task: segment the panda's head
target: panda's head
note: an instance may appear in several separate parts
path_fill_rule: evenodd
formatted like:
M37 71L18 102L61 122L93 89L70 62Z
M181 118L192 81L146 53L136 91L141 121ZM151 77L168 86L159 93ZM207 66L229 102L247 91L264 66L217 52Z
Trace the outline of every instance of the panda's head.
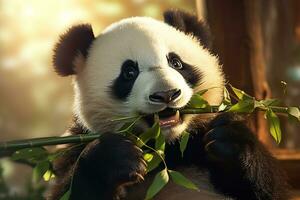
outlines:
M113 24L104 30L99 36L95 37L90 25L82 25L74 26L61 36L60 40L56 45L54 57L54 65L57 72L62 76L75 75L74 81L75 93L75 113L81 122L92 131L100 132L111 131L118 127L118 123L111 120L119 116L133 116L137 114L146 115L140 124L152 125L154 113L159 113L159 121L164 134L171 140L179 136L190 124L194 116L188 115L180 115L174 110L185 107L189 102L192 95L203 89L211 88L203 97L211 104L218 104L222 101L224 80L221 68L216 57L208 51L209 42L207 30L203 23L198 21L196 17L180 11L169 11L164 14L165 22L146 17L135 17L122 20Z

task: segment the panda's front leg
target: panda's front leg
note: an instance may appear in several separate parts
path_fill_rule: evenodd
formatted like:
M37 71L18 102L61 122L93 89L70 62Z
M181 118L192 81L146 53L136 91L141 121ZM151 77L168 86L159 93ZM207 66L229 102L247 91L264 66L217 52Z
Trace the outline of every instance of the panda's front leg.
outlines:
M279 200L287 199L285 190L286 190L285 181L280 170L277 165L275 160L240 118L233 114L224 114L215 118L209 125L209 130L203 138L207 164L210 175L210 179L216 190L235 199L248 200Z
M79 160L76 169L74 170L71 193L70 200L100 200L98 199L108 200L119 199L121 185L127 185L142 180L146 170L146 164L142 157L142 151L130 141L123 136L118 134L106 133L100 140L90 144L86 147Z

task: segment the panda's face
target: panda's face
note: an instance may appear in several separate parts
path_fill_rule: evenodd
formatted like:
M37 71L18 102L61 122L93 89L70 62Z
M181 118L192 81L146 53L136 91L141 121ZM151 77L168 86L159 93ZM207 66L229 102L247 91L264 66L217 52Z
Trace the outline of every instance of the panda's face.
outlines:
M180 115L177 109L185 107L191 99L192 95L203 89L212 88L203 96L211 104L219 104L222 98L224 81L221 69L216 58L200 45L196 39L162 22L147 17L137 17L123 20L110 26L92 42L85 62L77 61L77 75L74 82L76 99L75 103L76 113L84 124L93 131L111 131L118 127L117 123L111 120L121 116L133 116L140 113L145 116L139 124L150 126L153 122L154 113L158 113L160 126L167 138L172 140L180 135L188 126L192 119L191 115Z

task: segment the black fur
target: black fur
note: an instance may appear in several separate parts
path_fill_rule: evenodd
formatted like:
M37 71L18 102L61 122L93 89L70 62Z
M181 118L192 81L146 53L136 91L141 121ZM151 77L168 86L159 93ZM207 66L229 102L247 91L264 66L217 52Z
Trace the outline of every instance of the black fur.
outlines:
M172 10L164 12L164 21L168 24L183 32L187 34L191 34L196 37L199 41L205 48L210 49L212 46L212 41L210 32L208 26L202 21L198 20L196 15L189 14L189 13L177 10Z
M225 195L238 200L283 200L288 199L287 191L287 185L284 174L279 168L276 160L270 154L245 124L241 117L233 114L226 113L218 116L207 125L207 128L193 128L188 131L192 133L192 137L189 141L183 158L180 157L180 150L178 142L168 147L166 151L167 157L167 164L173 167L180 166L196 165L201 169L206 168L209 172L210 180L216 190Z
M74 62L75 58L81 54L85 59L87 55L89 47L95 38L92 29L91 25L87 24L84 24L71 27L65 34L61 35L59 41L56 45L54 49L53 64L57 73L62 76L66 76L70 75L75 74L74 66Z
M113 96L118 98L119 99L124 99L129 95L131 91L135 81L139 73L138 63L131 60L127 60L122 64L121 68L121 71L119 75L114 81L112 86L111 87L113 95ZM128 69L134 70L136 74L130 79L128 79L126 73L128 73Z
M230 114L227 113L219 116L212 121L209 126L209 130L205 135L203 140L206 153L206 159L207 167L210 173L210 180L218 191L224 194L236 198L234 199L253 200L257 199L262 200L274 200L287 199L286 192L286 185L284 177L282 173L279 169L275 160L245 124L245 123L241 118L236 115Z
M287 198L285 179L278 167L276 162L241 119L232 114L223 114L217 117L203 128L195 127L191 127L189 131L192 135L189 141L183 158L181 158L179 143L168 144L165 151L167 165L171 168L195 165L202 169L208 169L210 176L210 180L216 190L227 196L240 200L286 200ZM72 191L71 200L95 199L105 199L110 200L122 196L121 190L122 186L141 181L145 171L145 167L141 152L138 148L124 137L112 133L108 133L99 141L94 142L86 147L82 157L79 161L75 171ZM52 196L57 196L55 192L61 194L66 191L66 187L61 187L59 191L52 192Z
M86 148L84 153L79 160L73 180L72 189L71 200L95 199L113 199L117 193L118 187L123 184L134 183L138 182L144 176L146 169L146 164L142 156L142 151L126 138L119 134L107 133L102 136L100 141L93 142Z
M201 81L202 73L195 69L197 68L189 64L184 62L176 53L172 52L170 52L167 57L168 61L169 60L175 57L176 58L177 58L181 61L183 68L178 70L177 71L183 76L187 83L189 83L192 88L200 83L201 83Z

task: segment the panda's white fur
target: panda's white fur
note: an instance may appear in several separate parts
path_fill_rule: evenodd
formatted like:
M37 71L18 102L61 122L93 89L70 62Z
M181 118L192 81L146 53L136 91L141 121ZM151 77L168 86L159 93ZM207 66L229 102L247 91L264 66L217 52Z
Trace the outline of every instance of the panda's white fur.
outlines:
M182 93L178 100L168 105L169 107L176 108L184 107L188 102L193 94L203 89L212 88L204 96L209 103L213 105L218 105L221 101L223 96L224 78L217 58L199 44L199 42L192 35L188 35L160 21L146 17L135 17L126 19L113 24L104 30L95 40L89 50L88 56L85 61L80 56L75 59L77 75L74 82L75 88L75 112L83 124L91 130L97 132L107 131L117 127L117 122L110 121L117 116L134 116L137 112L148 113L154 113L163 110L167 106L163 104L150 103L148 97L152 92L177 88L181 89ZM125 102L112 98L108 90L113 80L120 74L120 67L127 58L138 62L140 73L136 80L129 96ZM203 74L201 81L194 89L186 82L179 72L169 66L166 55L170 52L175 52L180 56L182 60L192 65ZM170 139L178 137L191 121L192 116L185 116L183 123L177 126L164 130L164 134Z

